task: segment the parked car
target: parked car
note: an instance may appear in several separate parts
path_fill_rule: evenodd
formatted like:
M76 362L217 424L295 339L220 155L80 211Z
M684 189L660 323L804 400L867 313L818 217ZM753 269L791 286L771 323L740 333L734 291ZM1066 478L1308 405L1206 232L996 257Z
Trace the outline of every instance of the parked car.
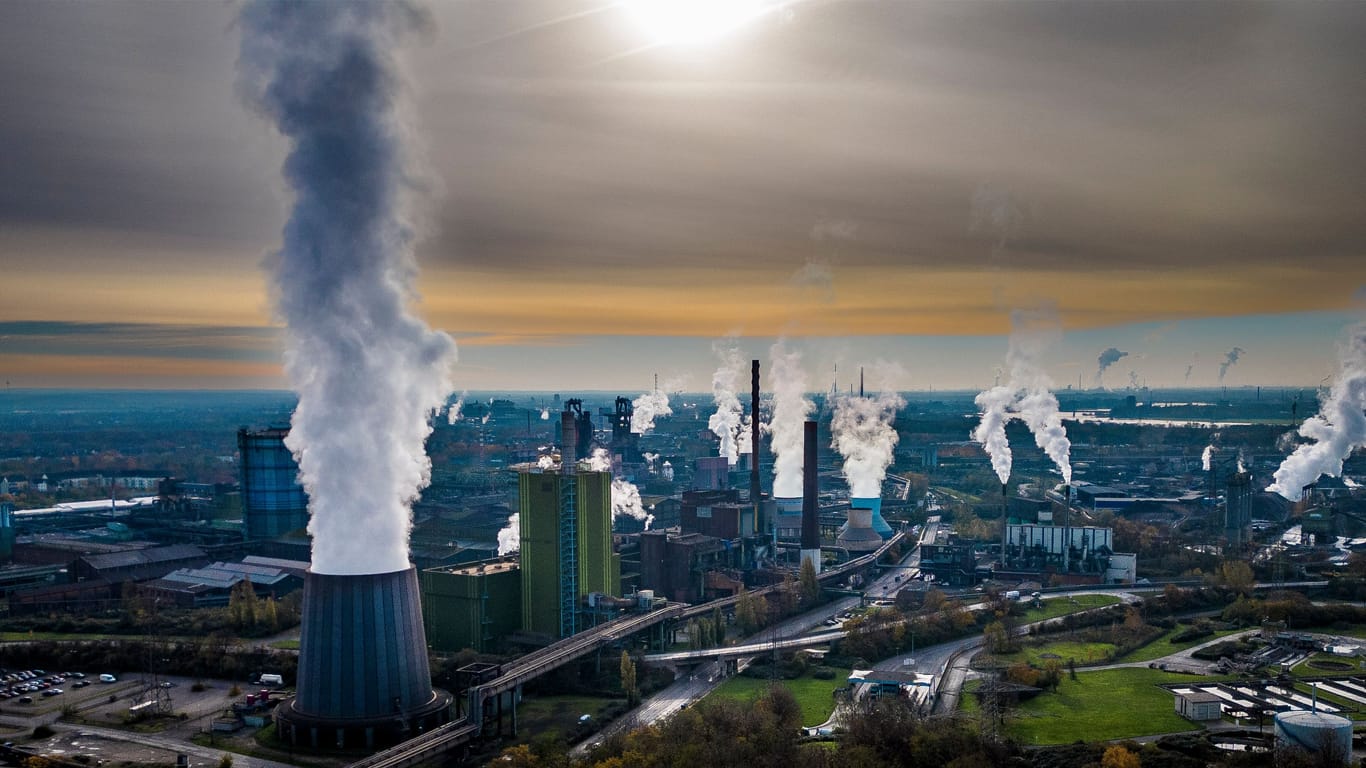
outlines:
M31 696L23 696L18 699L18 703L23 704L32 704L34 700Z

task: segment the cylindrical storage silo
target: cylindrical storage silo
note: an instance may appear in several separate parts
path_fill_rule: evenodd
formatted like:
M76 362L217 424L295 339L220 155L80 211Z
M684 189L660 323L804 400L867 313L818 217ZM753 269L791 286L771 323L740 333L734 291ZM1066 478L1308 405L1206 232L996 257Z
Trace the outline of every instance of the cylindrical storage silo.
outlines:
M1335 756L1338 761L1345 764L1351 756L1352 722L1346 718L1322 712L1301 710L1278 713L1275 717L1275 733L1278 746L1299 748L1314 753L1325 753Z

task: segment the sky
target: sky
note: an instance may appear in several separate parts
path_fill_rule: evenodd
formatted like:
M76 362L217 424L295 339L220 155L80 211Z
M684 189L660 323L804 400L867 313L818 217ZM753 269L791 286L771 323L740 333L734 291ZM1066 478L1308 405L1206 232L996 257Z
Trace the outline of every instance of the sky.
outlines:
M828 389L834 370L892 362L898 389L990 386L1003 361L1012 310L1052 307L1065 332L1044 363L1056 383L1094 386L1099 352L1110 347L1129 353L1104 374L1103 386L1214 384L1231 348L1244 350L1222 383L1315 386L1333 372L1336 343L1366 307L1366 103L1358 97L1366 59L1366 2L918 2L911 0L786 3L710 40L661 42L629 3L465 0L435 4L402 51L409 160L420 228L417 312L459 340L456 389L648 390L654 373L683 389L709 389L715 339L737 334L744 355L767 359L767 346L780 334L805 353L811 389ZM279 246L290 199L279 170L287 147L268 121L245 106L237 85L238 2L0 2L0 376L13 387L282 388L281 335L262 263Z

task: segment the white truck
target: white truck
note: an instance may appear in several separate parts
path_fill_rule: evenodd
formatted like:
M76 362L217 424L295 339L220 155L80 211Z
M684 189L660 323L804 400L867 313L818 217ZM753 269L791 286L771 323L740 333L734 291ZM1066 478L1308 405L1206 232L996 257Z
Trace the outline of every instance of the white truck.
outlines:
M280 674L268 673L260 675L259 682L261 685L280 686L284 683L283 678Z
M1004 598L1007 600L1017 601L1020 599L1021 595L1020 591L1016 590L1012 590L1004 593Z

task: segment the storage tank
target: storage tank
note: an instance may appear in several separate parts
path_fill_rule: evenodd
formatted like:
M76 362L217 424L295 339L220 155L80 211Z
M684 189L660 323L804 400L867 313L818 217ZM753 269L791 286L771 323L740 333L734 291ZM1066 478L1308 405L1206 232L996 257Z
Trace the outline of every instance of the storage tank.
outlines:
M1352 722L1341 716L1315 711L1288 711L1275 715L1275 733L1278 746L1299 748L1314 753L1326 752L1345 763L1351 756Z

